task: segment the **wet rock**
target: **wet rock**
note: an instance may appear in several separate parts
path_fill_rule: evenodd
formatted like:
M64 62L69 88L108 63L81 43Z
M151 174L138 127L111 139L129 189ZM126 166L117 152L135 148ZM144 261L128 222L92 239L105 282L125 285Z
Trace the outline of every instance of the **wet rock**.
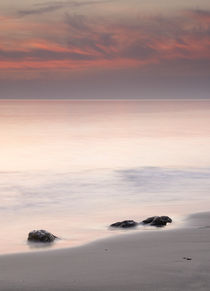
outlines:
M49 232L45 230L34 230L28 234L28 241L37 242L53 242L57 237Z
M193 259L190 257L184 257L182 258L189 261Z
M142 221L143 224L150 224L150 225L159 227L167 225L167 223L171 223L172 221L172 219L170 217L166 216L152 216L154 217L150 217L145 220Z
M138 223L132 220L124 220L126 221L118 222L114 223L110 225L110 227L121 228L129 228L134 227L138 225Z
M151 217L150 217L142 221L143 224L150 224L153 220L155 217L155 216Z

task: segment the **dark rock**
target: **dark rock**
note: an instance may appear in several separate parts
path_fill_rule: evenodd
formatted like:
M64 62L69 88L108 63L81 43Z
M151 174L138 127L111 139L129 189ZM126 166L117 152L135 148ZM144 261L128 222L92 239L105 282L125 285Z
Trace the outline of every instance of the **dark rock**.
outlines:
M145 220L142 221L143 224L150 224L150 225L159 227L164 226L168 223L171 223L172 221L172 219L170 217L166 216L153 216L155 217L150 217Z
M192 260L192 258L188 257L184 257L182 258L189 261L190 260Z
M132 220L124 220L126 221L118 222L114 223L110 225L110 227L123 228L129 228L134 227L138 225L138 223Z
M37 242L53 242L57 237L49 232L45 230L34 230L28 234L28 241Z
M155 216L151 217L150 217L142 221L143 224L148 224L152 222L155 217Z

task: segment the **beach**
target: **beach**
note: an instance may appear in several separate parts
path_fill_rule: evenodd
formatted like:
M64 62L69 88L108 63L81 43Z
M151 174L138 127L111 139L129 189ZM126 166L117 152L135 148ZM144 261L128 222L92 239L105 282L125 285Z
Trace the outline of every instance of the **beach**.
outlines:
M19 254L7 255L0 256L0 290L37 290L41 291L52 290L89 291L113 291L176 290L183 290L187 291L196 290L210 290L210 247L209 243L210 239L210 213L205 212L192 215L185 220L182 227L178 229L137 232L129 234L129 231L125 234L95 241L80 247L75 247L66 249Z
M0 7L0 89L0 291L210 291L210 32L210 0L178 1L168 1L52 0L28 0L12 1L0 0Z
M210 183L210 136L209 132L210 116L210 102L176 101L33 101L0 101L1 150L0 155L0 205L1 227L0 256L0 291L18 290L29 291L63 290L78 291L101 291L188 290L210 290L209 272L210 268L209 242L210 236L209 219L210 199L209 195ZM140 224L134 229L110 229L109 225L116 222L131 219L138 223L151 216L166 215L171 217L173 221L163 228L156 228ZM27 240L29 231L44 229L61 238L50 245L30 244Z

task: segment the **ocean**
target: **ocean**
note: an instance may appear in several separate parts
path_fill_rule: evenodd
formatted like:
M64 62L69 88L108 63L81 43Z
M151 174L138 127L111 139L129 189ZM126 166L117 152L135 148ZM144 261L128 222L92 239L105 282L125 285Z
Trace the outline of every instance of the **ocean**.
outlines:
M78 246L105 237L125 233L130 231L111 231L108 226L114 222L127 219L141 220L154 215L169 215L175 222L165 229L170 229L182 224L182 220L188 213L210 210L210 101L180 101L170 100L142 101L133 100L129 101L91 100L82 101L52 100L1 100L0 105L0 217L1 231L0 254ZM27 239L28 232L34 229L45 229L62 238L49 247L37 244L28 244ZM149 228L140 227L133 231L145 231Z

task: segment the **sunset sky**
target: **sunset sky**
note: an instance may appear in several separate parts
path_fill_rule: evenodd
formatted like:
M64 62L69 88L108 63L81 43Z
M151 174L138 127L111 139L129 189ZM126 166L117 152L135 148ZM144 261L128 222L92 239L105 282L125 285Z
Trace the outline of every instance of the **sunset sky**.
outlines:
M0 98L74 98L141 98L145 99L150 98L210 98L210 0L132 0L128 1L120 0L46 1L42 0L0 0L0 18L1 22L0 31Z

